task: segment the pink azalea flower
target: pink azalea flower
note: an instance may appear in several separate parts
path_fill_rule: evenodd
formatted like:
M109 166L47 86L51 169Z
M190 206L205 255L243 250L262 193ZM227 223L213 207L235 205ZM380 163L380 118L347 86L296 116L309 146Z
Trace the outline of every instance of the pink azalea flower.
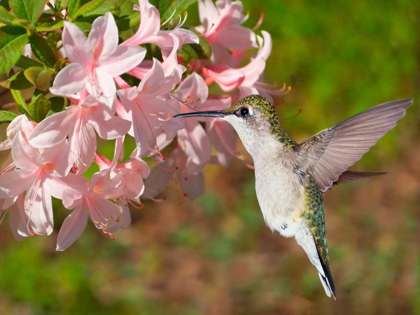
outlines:
M202 70L203 76L209 81L215 81L225 92L231 91L240 86L253 87L255 83L259 80L265 68L266 62L271 52L272 44L271 36L267 32L263 31L262 32L264 39L263 41L260 37L259 41L261 45L257 56L247 65L238 69L231 68L224 66L212 64Z
M90 33L87 38L80 29L75 25L66 21L63 33L63 44L66 55L70 60L71 64L65 67L57 76L54 81L54 86L49 90L53 93L59 95L71 96L76 93L80 92L86 88L91 95L101 102L112 108L114 104L116 88L113 78L122 74L130 70L140 63L145 58L146 50L140 47L118 46L118 30L114 19L111 13L107 13L102 17L98 17L94 22Z
M190 167L187 167L188 157L181 148L176 147L169 157L167 157L163 163L153 169L150 175L146 181L146 189L144 195L147 197L157 201L154 197L161 193L165 188L173 177L177 180L186 196L191 199L195 199L204 193L204 178L201 169L194 169Z
M199 14L202 25L196 29L203 34L206 40L210 43L212 50L212 60L215 64L222 65L233 66L234 59L227 51L227 49L236 49L243 50L252 48L256 48L256 38L253 31L240 25L247 19L243 14L243 4L239 1L233 2L229 0L218 0L215 5L212 0L199 0Z
M28 231L26 222L27 216L24 209L24 195L23 193L18 196L13 198L9 198L5 200L3 204L2 209L0 209L0 223L2 222L7 213L9 213L9 225L12 232L14 236L17 241L21 241L25 238L31 236L31 235Z
M183 127L183 121L171 118L178 113L179 109L174 108L166 100L170 97L167 96L181 79L179 71L169 71L165 72L162 65L158 60L154 59L153 65L151 69L143 79L138 87L120 90L117 93L127 113L124 117L131 114L132 127L128 134L133 135L140 152L141 156L147 155L151 151L159 151L157 144L157 136L163 132L167 132L168 137L175 136L175 132ZM121 116L125 114L120 112Z
M120 208L120 212L122 219L119 223L120 223L119 227L124 229L128 227L131 222L131 218L128 204L131 204L135 208L140 209L144 206L141 204L140 197L143 193L145 188L144 181L150 174L150 170L146 162L132 154L128 160L121 163L117 163L118 157L123 153L122 146L122 140L118 138L116 145L114 158L112 162L100 155L96 153L95 160L101 170L109 169L111 178L120 177L121 181L120 187L124 188L125 194L119 197L116 201ZM134 202L140 205L139 207Z
M12 150L13 159L17 169L6 173L0 176L0 198L7 198L19 196L26 191L26 196L24 202L24 207L27 218L27 229L30 234L51 234L53 229L53 217L51 200L51 196L62 199L64 190L69 189L78 194L76 187L80 185L80 177L72 174L68 174L71 166L69 159L69 145L66 141L46 150L41 153L29 145L21 132L18 132L13 141Z
M77 169L77 173L83 173L92 163L95 155L97 144L95 130L101 138L108 140L119 138L127 133L130 128L130 122L110 114L107 109L103 104L97 102L92 96L88 96L79 106L69 106L66 110L52 115L38 124L29 137L29 141L35 148L47 148L52 147L62 142L67 138L69 139L71 150L70 156L73 164Z
M25 116L27 115L19 115L11 121L7 128L6 134L7 136L6 140L0 143L0 150L6 150L11 148L13 141L14 138L19 131L23 132L26 138L27 137L28 137L33 130L36 125L36 123L31 121Z
M177 37L180 43L181 48L183 44L194 43L199 44L199 38L191 31L181 28L183 22L178 25L172 30L160 30L161 27L160 22L160 15L157 8L150 4L148 0L139 0L139 6L135 6L135 10L140 11L141 21L138 31L121 45L139 45L147 43L152 43L158 45L162 50L162 54L164 58L169 54L172 49L172 44L171 35ZM171 18L163 24L167 24Z
M71 246L82 233L87 225L88 218L89 216L96 227L112 237L112 233L120 227L121 223L125 218L121 213L121 208L109 199L117 199L125 194L123 187L121 185L121 176L117 176L113 178L110 177L110 170L107 169L93 175L89 185L87 188L87 179L82 191L82 196L67 192L63 198L63 205L68 209L74 209L70 215L65 219L58 235L57 244L57 250L62 251Z
M226 167L229 159L234 156L234 151L236 147L236 135L230 124L218 119L210 118L192 118L185 121L185 128L178 132L178 142L181 149L187 154L188 158L186 165L187 168L191 168L196 170L203 169L206 164L210 162L212 151L212 143L217 151L217 161ZM208 99L208 88L202 77L194 73L183 81L174 94L179 101L180 99L181 113L187 113L196 111L221 110L230 106L230 99ZM206 128L205 130L199 122L206 122Z

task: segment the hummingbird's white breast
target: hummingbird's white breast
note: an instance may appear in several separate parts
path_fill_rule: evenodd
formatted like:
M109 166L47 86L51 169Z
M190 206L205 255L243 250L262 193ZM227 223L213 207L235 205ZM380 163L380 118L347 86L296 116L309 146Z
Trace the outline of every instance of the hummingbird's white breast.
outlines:
M267 161L263 163L256 162L255 166L256 186L256 192L260 207L267 225L271 230L275 230L285 237L293 237L301 227L303 221L304 203L304 186L299 182L298 175L293 171L293 167L277 158L272 161Z

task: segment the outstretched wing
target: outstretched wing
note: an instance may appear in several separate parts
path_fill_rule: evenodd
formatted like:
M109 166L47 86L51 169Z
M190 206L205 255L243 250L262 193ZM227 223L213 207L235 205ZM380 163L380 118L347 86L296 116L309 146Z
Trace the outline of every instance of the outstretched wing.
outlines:
M393 128L398 120L404 117L406 109L412 104L412 99L405 99L388 102L369 109L346 120L331 128L324 130L302 143L295 147L299 157L299 161L305 170L312 175L321 191L325 192L339 179L340 175L344 172L357 161L388 131Z

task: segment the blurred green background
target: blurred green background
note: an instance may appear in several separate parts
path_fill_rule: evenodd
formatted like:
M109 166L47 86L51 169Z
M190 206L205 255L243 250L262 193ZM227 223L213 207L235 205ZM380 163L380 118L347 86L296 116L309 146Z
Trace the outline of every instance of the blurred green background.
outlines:
M327 298L315 270L302 250L293 239L286 239L270 231L264 224L255 195L253 171L246 169L239 161L233 161L227 170L219 166L208 166L205 171L207 191L203 197L177 205L146 203L145 209L132 211L133 223L129 229L118 232L114 242L90 224L80 239L65 252L55 252L56 233L68 212L63 210L55 214L56 232L49 237L34 237L17 244L5 221L0 227L0 314L184 314L188 315L259 314L420 314L420 146L420 110L417 102L420 98L420 1L303 1L258 1L244 0L245 11L250 11L250 18L246 25L252 27L263 12L265 18L260 30L267 30L273 37L273 52L267 63L266 81L289 84L293 88L277 109L282 118L292 117L301 109L302 113L294 119L282 121L285 130L298 141L376 104L399 98L414 98L415 102L405 118L372 149L353 169L368 171L389 171L388 176L340 186L326 194L327 229L332 271L337 290L337 302ZM167 192L168 199L177 200L181 194L174 184ZM189 24L197 24L197 6L189 8Z

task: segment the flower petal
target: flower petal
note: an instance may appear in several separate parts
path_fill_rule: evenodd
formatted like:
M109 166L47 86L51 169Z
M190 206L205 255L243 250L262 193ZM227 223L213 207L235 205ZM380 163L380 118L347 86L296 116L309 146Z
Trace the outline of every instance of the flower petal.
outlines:
M37 150L32 147L24 138L20 131L15 138L12 145L12 154L13 160L16 166L20 169L30 171L34 171L40 168L40 166L38 162L39 158L39 154Z
M110 119L101 121L95 120L89 120L89 124L95 129L99 136L103 139L110 140L118 138L124 136L129 130L131 126L131 122L128 121L115 116L112 116Z
M62 251L66 249L72 245L83 232L87 226L88 218L88 214L86 202L81 202L64 221L57 238L57 244L56 251Z
M64 28L62 37L63 43L63 47L65 51L67 57L74 63L79 63L85 65L91 58L91 53L88 44L87 38L79 28L74 24L65 21L64 23L65 27Z
M98 18L93 22L91 31L88 37L89 46L93 53L93 60L98 60L101 56L105 56L110 55L114 52L118 45L118 31L113 15L108 11L104 16Z
M108 73L113 77L118 76L131 70L142 62L145 56L147 51L141 47L127 46L118 46L113 54L100 58L99 63L100 64L98 68L101 71Z
M83 90L88 79L84 68L78 63L73 63L68 65L59 72L54 81L53 87L50 88L50 92L54 94L59 95L70 96Z
M30 187L33 179L36 175L36 173L30 173L20 170L17 170L5 173L0 176L0 199L2 199L10 197L14 197L19 195Z
M29 143L33 146L37 148L46 148L54 146L63 141L71 132L75 125L76 121L77 110L75 110L75 105L66 110L52 115L43 120L42 122L37 125L29 137Z

